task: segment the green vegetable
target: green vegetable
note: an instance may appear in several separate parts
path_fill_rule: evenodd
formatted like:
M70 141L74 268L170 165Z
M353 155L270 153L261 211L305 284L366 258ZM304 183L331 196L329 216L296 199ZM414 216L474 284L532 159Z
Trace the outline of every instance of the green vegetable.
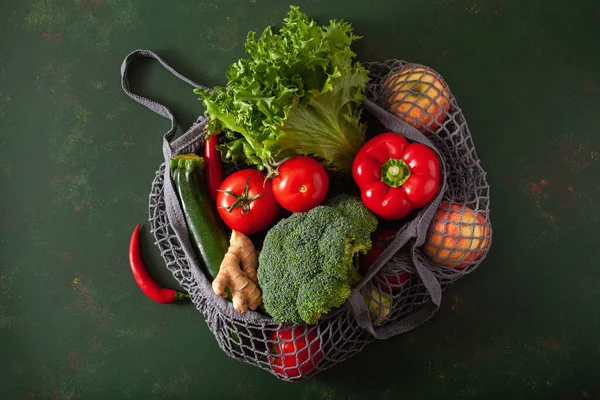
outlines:
M380 291L374 287L370 289L370 295L364 289L362 293L363 298L370 312L370 319L375 326L380 325L386 321L390 314L392 309L393 299L388 293Z
M327 26L319 26L293 5L278 35L268 26L257 41L253 31L249 32L245 45L249 58L243 58L231 65L227 73L227 88L219 87L213 93L199 89L194 90L201 97L210 119L208 130L226 135L226 142L218 147L225 161L236 163L243 162L271 172L277 162L294 155L305 155L315 157L329 169L350 172L353 158L364 143L366 125L360 122L365 86L369 79L367 70L353 59L356 55L350 48L351 43L360 38L352 33L351 24L333 19Z
M204 175L205 162L203 158L195 154L183 154L171 158L170 165L173 180L181 202L192 244L197 254L205 267L208 280L212 281L219 272L220 265L229 247L227 231L218 215L214 203L209 196Z
M327 313L333 308L341 306L351 294L351 286L360 279L357 266L358 254L365 254L371 247L370 234L375 231L378 222L375 216L369 212L358 198L343 194L333 198L324 205L318 206L305 213L296 213L281 221L267 232L259 258L258 279L262 291L264 309L278 322L315 324L323 314Z

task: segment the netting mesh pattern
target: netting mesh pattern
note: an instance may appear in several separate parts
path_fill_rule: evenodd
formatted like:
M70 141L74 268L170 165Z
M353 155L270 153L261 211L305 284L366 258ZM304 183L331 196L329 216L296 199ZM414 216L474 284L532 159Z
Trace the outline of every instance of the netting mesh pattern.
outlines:
M376 62L364 64L370 72L371 82L366 91L369 99L416 128L428 137L439 151L446 166L446 180L447 186L443 201L433 219L427 238L427 245L418 252L418 258L434 273L441 283L450 283L474 270L485 257L491 245L492 235L491 231L489 186L486 180L486 174L480 163L466 120L455 98L451 93L448 86L439 73L427 66L396 60L389 60L382 63Z
M266 318L250 322L240 314L223 313L214 303L219 300L218 296L207 298L199 283L191 280L190 264L186 258L177 237L170 227L166 211L165 199L162 192L165 164L162 164L156 174L152 187L149 204L149 218L156 244L160 250L167 267L180 284L189 294L196 307L205 317L209 328L214 335L221 349L231 357L262 368L285 380L294 380L313 375L319 371L329 368L361 351L364 346L373 340L370 335L354 323L352 312L348 307L344 307L325 317L315 326L290 326L272 321Z
M393 255L361 291L374 327L381 327L393 324L412 314L430 300L430 295L415 269L415 257L433 273L443 290L457 279L471 272L483 261L491 243L491 226L489 220L489 189L464 117L448 87L439 74L428 67L394 60L382 63L369 63L365 65L370 71L371 81L367 88L367 98L381 107L390 111L427 135L440 152L446 165L446 192L427 234L429 241L414 254L411 250L413 239ZM156 172L149 199L149 219L156 244L168 268L180 284L190 295L192 302L203 315L220 348L230 357L263 369L283 380L292 381L308 377L330 368L362 351L364 347L375 339L369 332L358 325L352 308L347 303L321 318L318 324L313 326L280 324L257 312L238 313L222 306L223 300L210 291L209 283L196 281L190 270L194 267L186 257L167 217L163 184L165 163ZM200 139L194 151L200 154L202 148ZM415 101L411 96L421 96L422 101Z

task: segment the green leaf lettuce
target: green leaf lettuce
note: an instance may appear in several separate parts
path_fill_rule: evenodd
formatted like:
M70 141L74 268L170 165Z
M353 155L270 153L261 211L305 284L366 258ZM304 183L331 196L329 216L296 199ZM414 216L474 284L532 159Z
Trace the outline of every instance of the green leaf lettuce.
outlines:
M270 26L266 28L257 41L255 32L249 32L245 45L249 58L243 58L232 64L226 74L227 85L212 92L199 89L195 91L203 102L210 120L208 130L225 136L225 143L219 147L224 161L237 163L242 162L269 170L278 162L293 155L308 155L316 158L329 169L350 172L353 158L363 144L366 126L360 122L365 87L369 79L367 70L359 63L352 60L356 55L349 46L360 37L353 35L350 23L333 19L327 26L320 26L293 5L278 34L274 34Z

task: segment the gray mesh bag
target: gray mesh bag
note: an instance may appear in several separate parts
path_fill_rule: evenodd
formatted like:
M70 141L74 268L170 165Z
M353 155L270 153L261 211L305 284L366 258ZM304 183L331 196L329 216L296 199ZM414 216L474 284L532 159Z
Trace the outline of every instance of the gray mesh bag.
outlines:
M244 313L236 312L230 302L214 294L190 243L184 216L171 179L168 161L174 155L193 152L202 155L206 118L202 116L181 137L175 138L176 124L173 114L167 107L130 92L128 77L129 64L142 57L157 60L169 71L195 88L206 88L177 73L155 53L147 50L136 50L127 56L121 66L122 86L125 93L135 100L171 121L171 127L163 139L164 162L158 167L149 196L149 221L155 241L168 268L205 319L219 346L228 356L260 368L285 381L297 381L330 368L362 351L365 346L377 339L386 339L412 330L430 319L440 307L443 291L459 278L474 271L485 258L491 245L491 232L489 188L462 111L440 75L426 66L394 60L364 64L372 78L367 87L364 111L385 130L396 132L412 142L421 143L434 150L440 160L442 177L439 191L433 201L412 215L386 245L382 253L354 287L350 298L340 307L322 317L316 325L289 325L276 322L266 315L250 310ZM409 96L417 96L428 101L416 101Z

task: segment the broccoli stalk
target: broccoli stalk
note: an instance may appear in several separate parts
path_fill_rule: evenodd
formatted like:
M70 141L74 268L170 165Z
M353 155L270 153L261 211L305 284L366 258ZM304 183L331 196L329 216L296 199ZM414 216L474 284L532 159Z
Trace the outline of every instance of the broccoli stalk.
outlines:
M375 231L378 222L375 216L369 212L358 198L347 195L338 195L323 205L316 207L305 213L296 213L276 224L266 235L259 258L258 281L263 293L263 307L277 322L316 324L323 314L342 305L351 294L351 286L360 280L360 275L357 270L357 258L360 253L365 254L371 247L370 234Z

